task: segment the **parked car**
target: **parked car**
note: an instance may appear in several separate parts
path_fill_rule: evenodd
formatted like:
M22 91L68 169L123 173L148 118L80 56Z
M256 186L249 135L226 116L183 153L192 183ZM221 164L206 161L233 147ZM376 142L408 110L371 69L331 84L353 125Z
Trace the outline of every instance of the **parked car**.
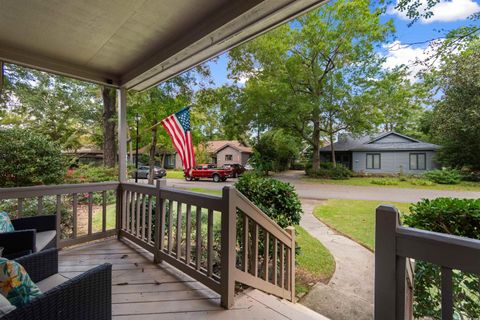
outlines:
M245 166L244 167L246 171L253 171L254 169L252 165L251 164L247 162Z
M147 179L149 178L149 174L150 168L149 166L140 166L138 169L138 178L141 179ZM155 179L160 178L162 178L166 176L166 170L163 168L156 166L155 165L153 171L154 173L154 177ZM135 172L133 172L133 178L135 178Z
M237 178L245 172L245 168L243 165L236 163L232 164L225 164L221 167L224 169L228 170L232 170L231 178L232 177Z
M200 164L202 165L197 165L195 169L191 173L185 172L185 180L190 181L194 180L198 181L202 178L211 178L215 182L226 181L228 177L232 174L232 169L220 169L215 167L215 165L209 164Z

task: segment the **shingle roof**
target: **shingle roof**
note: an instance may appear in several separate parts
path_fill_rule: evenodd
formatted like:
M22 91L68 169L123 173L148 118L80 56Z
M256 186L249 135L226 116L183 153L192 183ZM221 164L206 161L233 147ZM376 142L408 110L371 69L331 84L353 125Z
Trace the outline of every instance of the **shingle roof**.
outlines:
M373 136L366 135L361 137L355 138L350 135L346 135L334 144L335 151L389 151L426 150L436 150L440 147L437 145L425 142L394 132L388 132ZM390 135L395 135L403 138L406 142L385 142L379 143L380 140ZM329 146L320 149L321 152L331 151Z
M210 153L216 153L222 149L228 146L229 146L238 150L241 152L251 153L252 152L252 148L247 146L241 142L237 140L219 140L215 141L211 141L207 142L206 147L206 151Z

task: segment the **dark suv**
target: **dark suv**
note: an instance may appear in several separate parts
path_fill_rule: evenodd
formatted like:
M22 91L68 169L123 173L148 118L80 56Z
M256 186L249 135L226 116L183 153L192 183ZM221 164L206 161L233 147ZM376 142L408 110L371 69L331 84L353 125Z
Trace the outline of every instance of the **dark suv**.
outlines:
M232 170L231 177L233 177L235 178L241 175L245 172L245 169L243 165L239 164L225 164L221 167L224 169L228 170Z

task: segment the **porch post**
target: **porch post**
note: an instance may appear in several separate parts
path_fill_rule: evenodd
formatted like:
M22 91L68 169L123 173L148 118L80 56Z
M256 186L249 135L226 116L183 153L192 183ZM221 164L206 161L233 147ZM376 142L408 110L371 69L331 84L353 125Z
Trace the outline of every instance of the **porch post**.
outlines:
M222 199L224 204L224 208L221 217L221 299L221 305L225 308L229 309L234 305L235 282L234 274L236 267L235 263L236 253L236 205L235 200L236 198L235 189L227 186L223 188L222 195Z
M126 164L127 150L127 131L126 106L126 89L123 87L117 90L118 102L118 145L119 167L119 181L122 183L127 182L127 168Z
M405 286L406 278L405 272L406 262L406 258L397 256L396 239L396 230L399 223L399 214L395 207L383 205L376 208L375 247L375 263L374 296L374 319L404 319L405 315L405 296L406 290Z
M0 61L0 94L3 88L4 82L4 65L3 61Z

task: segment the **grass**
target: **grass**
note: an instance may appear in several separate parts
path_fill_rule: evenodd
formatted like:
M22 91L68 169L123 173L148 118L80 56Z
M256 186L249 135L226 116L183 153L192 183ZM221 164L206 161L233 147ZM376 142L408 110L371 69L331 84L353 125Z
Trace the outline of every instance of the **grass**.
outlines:
M203 188L198 187L194 187L192 188L188 188L184 190L200 193L203 193L208 194L220 196L222 195L222 190L215 190Z
M312 236L304 229L300 226L295 226L296 232L296 237L297 245L300 246L300 254L296 254L296 293L298 297L308 292L311 286L319 281L326 282L331 278L335 270L335 260L329 251L325 248L321 242Z
M175 179L184 179L184 172L180 170L174 170L170 169L166 171L168 172L167 173L166 178Z
M390 204L396 206L401 213L409 213L409 203L402 203L379 201L349 200L335 200L331 199L320 205L314 209L314 215L320 220L339 232L347 236L373 251L374 250L375 220L375 208L381 204Z
M106 230L110 229L115 228L116 212L116 205L114 204L109 204L111 205L107 205L106 220ZM101 210L100 212L94 215L93 216L93 230L99 230L99 232L102 228L102 217Z
M309 177L305 177L301 180L308 182L312 182L324 184L332 184L341 185L360 186L394 188L426 189L441 190L468 191L480 191L480 183L467 181L462 181L458 184L454 185L450 185L436 184L424 179L413 178L409 178L404 181L394 177L385 178L383 177L354 177L347 180L318 179Z

